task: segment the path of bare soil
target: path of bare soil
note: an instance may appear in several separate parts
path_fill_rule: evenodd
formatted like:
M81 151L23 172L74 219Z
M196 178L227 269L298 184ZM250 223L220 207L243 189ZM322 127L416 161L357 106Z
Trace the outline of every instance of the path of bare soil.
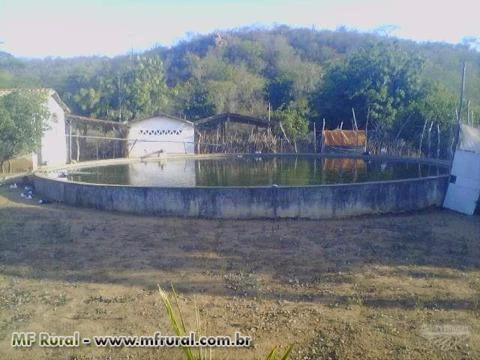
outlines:
M202 332L207 335L232 335L236 330L253 338L254 346L248 349L214 349L212 359L264 359L274 346L295 343L291 359L480 359L480 216L468 217L440 209L404 214L315 221L293 220L271 221L238 221L145 217L69 207L58 204L41 205L19 198L20 191L1 186L0 191L0 359L182 359L182 351L174 349L97 348L90 346L68 349L32 347L27 349L11 348L12 331L44 331L64 335L79 331L82 336L107 335L151 335L156 331L173 334L157 289L175 287L189 329L196 330L195 309L199 310Z

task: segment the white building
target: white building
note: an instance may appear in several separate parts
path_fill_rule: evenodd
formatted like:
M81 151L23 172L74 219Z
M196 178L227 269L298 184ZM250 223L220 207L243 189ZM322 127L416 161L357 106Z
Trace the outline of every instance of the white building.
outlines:
M33 155L33 162L34 168L38 165L43 165L54 166L67 164L68 158L67 142L65 120L66 113L69 113L69 109L62 101L56 92L51 89L45 89L48 93L47 105L50 115L46 122L44 132L41 140L41 144L38 153Z
M444 207L469 215L473 215L476 209L480 207L480 128L476 128L465 124L461 124L459 143L454 155L451 171L450 181L448 187L444 202Z
M160 153L181 154L194 154L194 126L192 122L167 115L159 114L147 118L134 121L130 123L130 127L128 133L128 157L144 157L153 156Z
M65 127L65 115L70 112L68 108L53 89L0 89L0 96L6 95L15 91L24 91L44 93L47 95L47 107L49 114L49 118L44 121L44 131L41 140L41 144L39 150L32 155L33 170L39 166L44 165L53 166L66 164L68 159L67 146L67 141Z

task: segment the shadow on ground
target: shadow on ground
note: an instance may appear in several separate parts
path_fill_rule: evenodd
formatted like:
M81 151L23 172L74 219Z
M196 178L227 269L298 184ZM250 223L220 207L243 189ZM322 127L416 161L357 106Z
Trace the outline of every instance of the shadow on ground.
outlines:
M11 276L59 281L121 284L146 288L168 287L172 284L183 293L205 293L214 295L256 297L281 300L316 302L336 306L359 302L366 306L412 308L420 306L435 309L479 309L478 301L452 296L445 298L422 298L407 292L399 297L364 288L360 297L341 295L328 289L342 285L357 286L360 274L392 278L454 281L462 279L462 273L480 269L480 220L478 216L469 217L438 209L408 214L374 216L316 221L294 220L259 220L243 221L145 217L69 207L58 204L40 205L20 199L19 190L11 191L4 188L0 194L5 200L0 212L0 273Z

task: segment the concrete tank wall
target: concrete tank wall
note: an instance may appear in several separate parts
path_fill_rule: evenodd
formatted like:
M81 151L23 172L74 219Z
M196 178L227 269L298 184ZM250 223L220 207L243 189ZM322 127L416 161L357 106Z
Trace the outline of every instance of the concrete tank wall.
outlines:
M448 175L413 179L365 183L292 187L201 187L179 188L145 187L109 185L99 185L71 182L48 178L40 175L34 175L35 191L48 199L72 205L142 214L190 217L250 219L251 218L306 218L313 219L414 210L441 205L447 187Z

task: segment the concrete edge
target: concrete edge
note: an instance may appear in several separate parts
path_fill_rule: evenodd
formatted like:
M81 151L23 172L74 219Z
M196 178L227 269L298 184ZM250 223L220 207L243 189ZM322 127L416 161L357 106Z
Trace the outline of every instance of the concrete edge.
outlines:
M64 181L49 177L44 173L35 173L33 178L37 192L47 199L77 206L147 215L235 219L266 219L289 218L317 219L401 212L422 209L433 206L440 206L448 183L449 175L443 175L419 178L345 184L337 184L298 186L214 187L151 187L97 184ZM118 160L112 163L125 163L125 160ZM103 162L93 162L97 164L108 165ZM129 159L126 163L139 160ZM85 166L93 166L92 162Z

